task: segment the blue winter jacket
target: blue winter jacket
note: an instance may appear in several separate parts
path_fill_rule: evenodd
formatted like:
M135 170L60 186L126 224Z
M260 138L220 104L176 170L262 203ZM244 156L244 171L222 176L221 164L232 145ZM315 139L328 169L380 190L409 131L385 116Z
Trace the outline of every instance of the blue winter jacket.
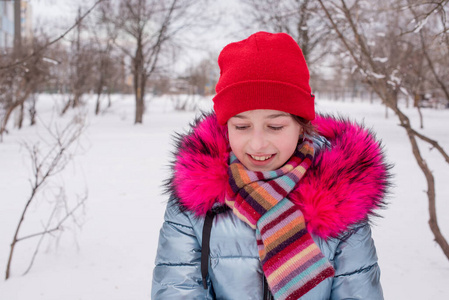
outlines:
M259 258L254 230L234 215L231 210L220 209L213 220L209 243L210 250L205 290L201 272L201 260L205 212L225 207L223 199L224 186L227 181L227 163L229 148L224 133L225 129L218 125L213 114L199 120L186 135L179 135L173 168L173 177L167 182L171 195L160 234L152 285L152 299L264 299L264 275ZM317 151L313 167L301 181L296 194L291 199L304 214L308 229L319 248L335 269L335 276L323 281L300 299L383 299L378 261L368 219L381 204L388 185L388 166L384 161L381 148L370 132L350 121L318 116L314 124L322 137L315 140Z

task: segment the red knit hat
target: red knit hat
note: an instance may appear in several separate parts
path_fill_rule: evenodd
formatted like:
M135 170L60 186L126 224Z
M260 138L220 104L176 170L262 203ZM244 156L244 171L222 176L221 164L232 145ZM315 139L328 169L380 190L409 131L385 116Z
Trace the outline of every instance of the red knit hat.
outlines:
M224 125L228 119L235 115L245 111L257 109L270 109L283 111L310 120L315 119L314 100L309 83L309 72L302 52L297 43L286 33L276 33L258 32L241 41L229 44L221 51L218 60L220 71L220 77L216 87L216 95L213 99L214 107L219 124Z

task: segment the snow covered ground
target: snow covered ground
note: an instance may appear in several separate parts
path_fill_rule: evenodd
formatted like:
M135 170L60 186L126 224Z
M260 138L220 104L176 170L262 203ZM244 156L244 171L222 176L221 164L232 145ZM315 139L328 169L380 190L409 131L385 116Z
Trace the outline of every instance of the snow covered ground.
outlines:
M172 100L167 97L152 99L148 103L143 125L133 125L134 108L133 96L114 96L111 108L98 116L93 115L94 102L88 105L88 126L72 162L46 189L37 202L31 206L21 236L41 230L49 207L54 200L52 188L63 182L70 203L87 189L88 197L83 213L79 216L82 226L68 226L59 238L46 237L30 272L23 277L38 239L19 242L13 261L11 279L3 281L11 241L30 190L30 161L21 141L36 141L49 135L42 125L50 122L54 105L62 100L49 95L41 95L38 104L40 118L37 126L11 130L0 145L0 189L1 193L0 212L0 299L5 300L122 300L126 299L141 300L150 298L151 280L159 229L162 221L166 198L162 193L161 183L169 171L167 166L172 148L170 136L173 132L184 130L197 113L174 111ZM389 162L394 163L394 186L388 208L380 213L385 217L376 220L374 232L382 273L382 282L386 299L449 299L449 262L435 243L427 223L428 217L425 181L413 157L404 130L398 126L395 116L390 112L390 117L385 119L385 108L377 103L357 102L337 102L322 100L317 98L317 111L349 116L375 130L384 143ZM422 150L436 176L438 217L443 234L449 239L449 187L447 183L449 176L449 167L439 155L425 146ZM425 133L438 141L449 151L449 111L425 110ZM414 124L418 124L417 112L407 108ZM203 109L211 108L211 100L199 101Z

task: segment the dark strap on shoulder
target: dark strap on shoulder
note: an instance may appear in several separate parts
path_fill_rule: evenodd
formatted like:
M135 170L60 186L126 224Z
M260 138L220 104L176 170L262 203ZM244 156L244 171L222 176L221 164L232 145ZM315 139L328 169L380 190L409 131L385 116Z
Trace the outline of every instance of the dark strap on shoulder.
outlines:
M214 217L215 217L216 213L212 211L208 211L205 218L202 235L202 240L201 263L201 271L204 289L207 289L207 280L209 260L210 248L210 238L213 221Z
M201 270L203 285L204 289L208 289L207 282L208 268L209 264L210 246L210 239L213 222L215 215L227 211L229 208L225 206L223 207L218 207L211 210L206 213L205 219L203 227L202 238L201 265ZM272 294L268 287L268 283L264 275L264 293L263 300L272 300L274 299Z
M264 275L264 281L263 285L264 287L264 291L263 300L272 300L274 299L272 294L270 290L269 289L268 283L266 278Z

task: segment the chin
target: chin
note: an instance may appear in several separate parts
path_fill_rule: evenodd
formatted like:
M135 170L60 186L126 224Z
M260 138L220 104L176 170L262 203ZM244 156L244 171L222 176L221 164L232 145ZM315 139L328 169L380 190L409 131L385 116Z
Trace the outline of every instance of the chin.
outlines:
M272 165L262 166L256 166L252 165L249 167L247 166L245 167L251 171L272 171L278 169L278 167Z

